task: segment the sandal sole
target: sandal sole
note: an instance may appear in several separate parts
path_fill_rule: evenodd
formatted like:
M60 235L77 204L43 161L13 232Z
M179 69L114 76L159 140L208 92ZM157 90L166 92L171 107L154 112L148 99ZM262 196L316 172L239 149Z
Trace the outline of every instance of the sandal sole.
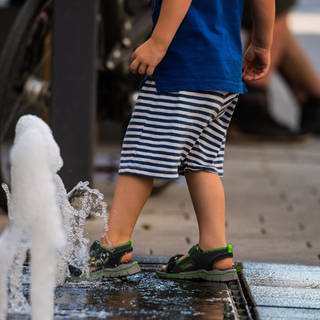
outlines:
M174 273L169 273L158 271L157 272L158 277L164 279L177 279L192 280L199 279L214 282L225 282L235 280L239 279L238 278L236 269L232 269L222 270L215 269L210 271L204 270L197 270L188 272Z
M104 277L113 278L118 277L122 277L135 274L141 271L141 269L137 261L134 262L126 264L122 264L117 267L113 268L105 268L98 271L92 272L90 274L90 279L96 279Z
M236 269L219 270L215 269L211 271L203 270L202 271L201 279L208 281L219 282L225 282L235 280L239 279L238 278L238 277Z

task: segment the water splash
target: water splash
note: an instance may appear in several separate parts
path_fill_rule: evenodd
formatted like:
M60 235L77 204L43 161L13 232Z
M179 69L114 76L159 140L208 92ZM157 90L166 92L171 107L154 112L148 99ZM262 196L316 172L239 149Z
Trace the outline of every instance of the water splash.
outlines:
M91 189L88 182L79 182L68 194L68 198L76 213L75 218L72 222L73 233L71 233L72 237L71 241L73 242L73 252L69 261L69 263L83 270L83 274L88 275L88 240L84 234L84 228L86 219L90 216L100 217L104 219L105 230L107 226L106 203L103 201L105 196L96 189Z
M89 182L79 182L68 194L60 177L56 174L55 181L57 189L57 197L64 223L64 227L67 240L67 244L63 251L60 254L60 263L58 269L58 284L64 283L66 277L69 276L69 266L71 265L81 270L82 277L85 278L89 274L88 263L88 245L89 241L86 237L84 231L86 219L90 216L94 216L103 218L106 229L107 223L107 208L103 194L96 189L91 189L89 186Z
M15 233L17 237L17 231L21 236L21 242L19 247L17 247L16 252L11 252L9 260L10 262L12 259L11 266L11 271L7 280L9 289L9 300L7 301L5 300L9 307L9 310L15 310L16 313L29 313L30 309L29 305L26 299L23 294L22 284L23 270L23 264L25 260L27 250L31 245L27 235L25 231L21 231L21 235L18 230L11 230L15 227L11 227L4 236L5 240L4 241L7 245L7 249L10 249L10 245L11 241L9 240ZM1 186L5 192L7 199L8 214L9 220L11 223L13 218L12 216L11 197L9 187L4 182ZM6 268L10 265L8 262ZM4 310L2 306L1 310Z
M47 124L35 116L28 115L20 118L16 127L16 133L11 155L11 194L7 185L2 186L7 195L10 224L0 236L0 256L7 259L0 259L0 319L5 319L8 311L12 313L30 313L30 307L22 292L22 272L27 250L31 251L31 307L32 319L53 319L54 301L54 290L57 283L62 284L69 273L68 265L72 264L80 269L85 276L88 272L88 241L84 234L85 219L91 214L102 217L106 220L106 206L103 201L103 195L97 190L88 188L88 182L80 182L68 195L61 179L57 174L63 163L58 147Z

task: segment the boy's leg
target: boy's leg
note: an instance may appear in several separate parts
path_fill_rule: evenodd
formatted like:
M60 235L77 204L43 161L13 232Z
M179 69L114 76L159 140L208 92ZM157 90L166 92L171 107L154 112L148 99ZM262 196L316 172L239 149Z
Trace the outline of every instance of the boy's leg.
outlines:
M128 175L122 174L124 175L119 175L114 194L108 220L108 228L102 236L100 241L103 246L108 247L115 247L130 240L135 225L141 211L152 190L153 179L148 177L128 174ZM131 259L132 254L127 254L122 262L126 262Z
M203 250L227 246L226 245L225 224L225 202L224 189L220 177L216 174L204 171L186 171L185 175L199 226L199 245ZM226 258L215 263L213 267L220 269L227 269L232 268L232 258Z

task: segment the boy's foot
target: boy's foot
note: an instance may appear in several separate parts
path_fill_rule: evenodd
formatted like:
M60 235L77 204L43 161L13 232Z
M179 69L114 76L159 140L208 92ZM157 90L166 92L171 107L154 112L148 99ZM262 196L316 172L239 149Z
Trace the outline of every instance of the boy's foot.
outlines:
M102 277L120 277L134 274L140 271L140 267L138 262L128 262L128 256L132 254L133 250L133 241L131 240L127 242L115 247L111 248L105 248L99 241L95 241L92 245L90 249L90 258L89 262L90 274L90 278L96 279Z
M232 245L229 243L227 247L211 249L212 250L203 250L197 245L194 246L189 250L188 255L177 255L171 258L166 266L157 273L160 278L169 279L200 279L209 281L220 282L235 280L237 279L237 273L235 269L230 266L230 261L229 259L233 257Z

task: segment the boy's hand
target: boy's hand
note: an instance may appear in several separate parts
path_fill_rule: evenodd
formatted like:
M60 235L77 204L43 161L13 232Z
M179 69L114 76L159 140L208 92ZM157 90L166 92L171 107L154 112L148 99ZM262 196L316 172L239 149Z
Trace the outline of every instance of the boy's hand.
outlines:
M166 49L161 46L155 39L151 37L134 51L131 57L131 62L130 69L132 73L147 74L149 77L153 74L156 67L162 60L166 53Z
M244 81L248 81L257 80L263 78L267 73L269 69L270 65L270 50L264 48L258 47L252 44L248 48L244 56L242 76Z
M162 0L160 14L151 36L149 39L135 50L132 55L130 69L133 73L146 74L149 76L153 75L155 69L165 55L179 27L188 11L191 4L192 0Z

